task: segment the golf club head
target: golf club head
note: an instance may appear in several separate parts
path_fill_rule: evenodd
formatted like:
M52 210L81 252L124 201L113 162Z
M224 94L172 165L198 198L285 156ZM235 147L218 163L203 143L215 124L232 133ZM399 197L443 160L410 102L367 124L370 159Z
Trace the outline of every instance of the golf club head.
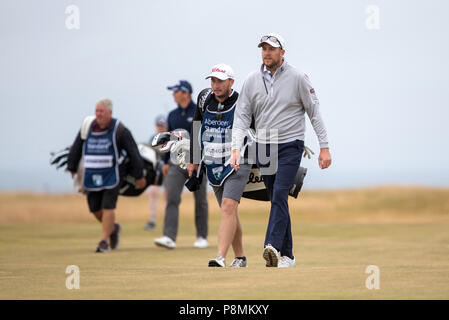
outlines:
M185 138L186 137L188 132L185 130L178 130L174 131L158 133L152 140L151 146L159 152L162 153L166 153L170 151L172 145L176 142Z

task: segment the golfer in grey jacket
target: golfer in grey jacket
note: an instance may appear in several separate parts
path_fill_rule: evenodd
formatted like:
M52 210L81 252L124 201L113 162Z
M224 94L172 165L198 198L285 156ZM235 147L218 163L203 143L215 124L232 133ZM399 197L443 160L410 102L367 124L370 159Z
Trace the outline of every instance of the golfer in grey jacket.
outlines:
M266 232L263 255L267 267L296 267L296 261L292 251L291 221L288 206L288 194L299 166L304 148L305 124L305 112L309 117L319 142L321 150L318 160L321 169L329 168L331 161L326 130L319 109L319 102L314 89L306 75L289 64L284 60L285 48L285 40L279 35L271 33L261 38L258 46L262 48L262 55L263 63L260 69L251 73L244 82L236 107L232 138L232 149L231 166L238 170L240 162L240 152L245 134L251 123L252 115L255 119L257 150L257 163L261 171L271 202L270 216ZM265 155L270 160L269 167L262 159Z

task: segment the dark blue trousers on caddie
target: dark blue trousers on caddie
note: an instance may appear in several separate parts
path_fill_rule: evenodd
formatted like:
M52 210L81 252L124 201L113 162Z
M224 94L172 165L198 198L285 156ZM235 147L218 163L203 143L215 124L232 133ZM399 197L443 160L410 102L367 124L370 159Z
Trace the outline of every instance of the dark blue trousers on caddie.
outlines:
M290 142L281 144L277 144L277 169L274 174L272 169L267 172L266 158L270 159L271 166L276 159L271 159L270 148L270 144L257 144L257 165L259 166L268 194L271 203L271 207L268 225L267 227L264 246L270 244L280 252L282 256L287 256L294 259L292 250L293 244L291 229L291 222L288 205L288 201L289 191L294 181L297 172L299 168L304 148L304 143L301 139ZM271 149L276 148L276 145L271 145Z

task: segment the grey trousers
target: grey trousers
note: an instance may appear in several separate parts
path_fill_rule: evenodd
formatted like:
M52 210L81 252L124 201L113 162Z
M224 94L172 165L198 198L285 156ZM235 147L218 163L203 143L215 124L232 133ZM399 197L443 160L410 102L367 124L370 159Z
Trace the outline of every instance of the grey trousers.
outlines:
M163 235L168 237L175 241L177 236L179 217L179 206L181 202L181 196L185 183L189 177L187 171L182 169L176 165L170 165L168 174L164 180L164 186L167 191L167 199L164 222ZM195 204L195 216L196 236L199 237L207 238L208 234L208 213L207 190L207 178L203 177L200 189L194 192Z

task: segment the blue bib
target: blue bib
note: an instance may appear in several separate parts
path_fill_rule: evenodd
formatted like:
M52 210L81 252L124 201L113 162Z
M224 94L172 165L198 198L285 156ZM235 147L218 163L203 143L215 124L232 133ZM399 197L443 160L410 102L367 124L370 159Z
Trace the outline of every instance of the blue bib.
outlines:
M119 182L118 153L116 142L116 132L118 127L119 121L113 118L111 128L113 129L101 132L93 132L91 127L83 146L84 173L83 184L87 191L99 191L105 189L111 189L117 186Z
M225 179L235 170L230 167L229 161L232 150L232 130L235 108L235 104L231 109L223 112L212 112L207 109L207 107L204 113L200 134L200 143L203 154L203 160L202 160L206 167L206 175L211 185L216 186L221 186ZM217 114L221 114L220 119L217 119Z

